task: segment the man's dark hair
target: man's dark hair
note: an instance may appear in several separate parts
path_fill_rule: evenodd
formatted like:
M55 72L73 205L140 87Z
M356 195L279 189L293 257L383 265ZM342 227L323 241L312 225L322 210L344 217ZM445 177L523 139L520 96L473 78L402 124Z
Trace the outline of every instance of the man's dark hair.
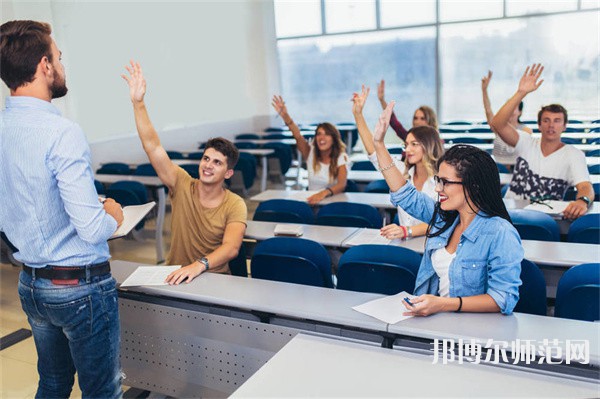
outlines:
M42 58L46 56L51 64L53 61L51 47L52 40L50 36L52 30L49 24L30 20L9 21L0 26L0 77L11 90L15 90L24 85L33 81L37 66Z
M221 137L213 138L208 141L205 146L205 150L211 148L212 148L226 156L228 169L234 169L238 161L239 157L239 151L232 142L228 140Z
M568 118L567 111L562 105L556 104L551 104L549 105L543 106L540 110L538 114L538 124L542 123L541 122L542 114L545 112L558 113L562 113L564 117L564 123L567 124L568 122Z

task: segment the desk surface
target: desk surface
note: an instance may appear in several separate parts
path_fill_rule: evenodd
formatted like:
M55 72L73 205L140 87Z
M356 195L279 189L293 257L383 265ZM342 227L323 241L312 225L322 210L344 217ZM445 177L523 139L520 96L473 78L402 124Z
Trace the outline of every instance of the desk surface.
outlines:
M496 367L466 363L432 364L432 356L389 350L366 345L299 334L278 352L260 369L233 393L232 397L408 397L487 397L559 397L574 398L597 397L599 393L597 384Z
M300 238L312 240L320 243L325 246L336 247L340 247L345 240L358 230L358 228L352 227L324 226L312 225L303 225L303 234ZM249 220L246 227L245 237L261 241L275 236L273 232L276 225L281 224L274 222L255 221Z
M326 198L318 204L320 206L336 202L350 202L368 204L381 209L393 209L396 207L391 204L389 194L371 193L363 193L349 192L347 193L342 193ZM273 199L288 199L300 201L305 201L311 195L316 191L289 190L267 190L249 198L253 201L261 202Z
M164 186L164 183L156 176L127 175L105 174L95 174L94 178L102 183L113 183L119 181L134 181L139 182L149 187L155 188Z

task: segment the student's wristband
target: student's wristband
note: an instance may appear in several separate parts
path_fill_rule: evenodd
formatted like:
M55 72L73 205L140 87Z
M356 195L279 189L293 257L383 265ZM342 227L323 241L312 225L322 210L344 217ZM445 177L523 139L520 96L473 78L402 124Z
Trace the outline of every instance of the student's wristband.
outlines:
M334 195L334 193L331 188L326 188L326 192L327 191L330 193L326 196L329 197L330 197Z
M394 166L395 166L395 161L392 161L389 165L383 168L379 168L380 172L385 172L390 169Z
M459 313L460 313L462 308L463 303L462 298L461 296L456 297L459 299L459 306L457 310L454 312Z
M399 226L403 232L403 239L406 239L408 236L408 232L406 227L401 225L402 226Z

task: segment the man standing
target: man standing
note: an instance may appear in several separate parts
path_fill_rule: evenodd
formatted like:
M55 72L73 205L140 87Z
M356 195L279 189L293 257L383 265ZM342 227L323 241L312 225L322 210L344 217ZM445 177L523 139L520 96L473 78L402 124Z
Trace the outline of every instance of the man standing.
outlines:
M0 26L0 75L12 94L6 101L6 107L0 114L0 224L9 239L20 250L13 255L24 264L20 277L18 289L22 305L32 329L38 356L39 384L36 397L45 398L70 397L76 371L83 397L113 398L122 395L119 356L119 322L115 280L111 277L107 239L114 233L123 216L120 206L111 199L100 204L94 185L90 161L90 151L81 128L76 124L62 117L50 100L66 95L67 91L60 51L52 38L50 24L31 21L11 21Z
M558 200L562 199L568 187L575 186L577 190L577 199L569 204L562 214L568 219L575 219L585 214L594 197L594 193L583 152L572 145L565 145L561 140L561 134L565 130L568 119L566 109L560 105L554 104L542 107L538 114L538 124L541 134L541 139L534 138L530 135L511 126L508 119L526 95L538 89L544 80L540 80L543 69L540 63L527 68L519 83L518 90L503 106L494 117L491 123L493 128L507 144L514 147L517 158L509 191L505 198L538 198Z
M178 284L184 281L191 282L196 276L208 271L217 273L230 274L228 262L236 257L241 246L246 227L247 209L242 198L223 187L224 181L232 176L239 157L238 149L228 140L221 138L215 138L208 141L199 166L199 179L194 179L183 169L172 162L160 142L158 135L151 122L144 101L146 83L140 65L133 62L126 68L130 76L122 75L128 84L138 133L144 149L159 178L169 189L172 207L171 245L166 264L184 265L165 279L170 284Z

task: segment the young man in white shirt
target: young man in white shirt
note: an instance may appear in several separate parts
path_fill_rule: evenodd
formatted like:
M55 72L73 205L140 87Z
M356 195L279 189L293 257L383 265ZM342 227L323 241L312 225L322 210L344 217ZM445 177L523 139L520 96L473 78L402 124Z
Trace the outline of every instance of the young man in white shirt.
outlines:
M517 158L509 191L505 198L539 198L561 200L569 186L575 186L577 190L577 199L568 205L563 214L567 219L575 219L585 214L594 198L594 193L583 152L571 145L564 144L561 140L561 135L567 124L567 110L558 104L545 105L538 113L538 124L542 139L535 138L512 127L508 122L513 111L526 95L538 89L544 80L539 80L543 70L542 64L535 64L527 68L519 83L518 90L503 106L494 117L491 124L494 129L507 144L515 147Z

